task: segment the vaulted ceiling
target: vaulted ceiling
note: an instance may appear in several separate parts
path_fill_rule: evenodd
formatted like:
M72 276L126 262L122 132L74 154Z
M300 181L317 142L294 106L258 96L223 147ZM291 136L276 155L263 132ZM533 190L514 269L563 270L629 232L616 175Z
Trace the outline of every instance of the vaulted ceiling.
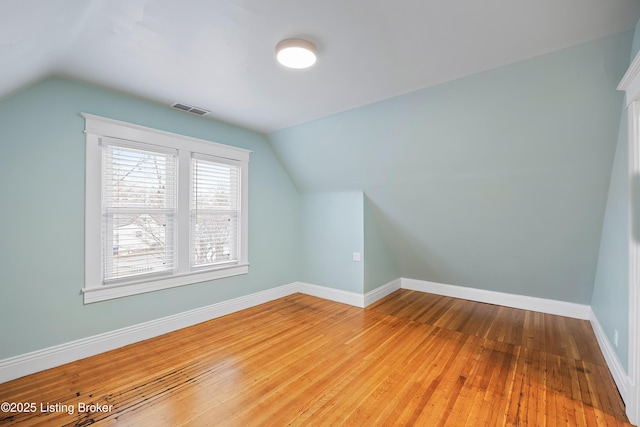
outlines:
M211 117L262 132L269 132L419 89L632 28L640 16L640 3L636 0L542 0L535 2L520 0L389 1L377 0L55 0L0 0L0 99L48 75L61 75L123 91L166 104L181 102L210 110ZM285 69L274 61L274 48L278 41L292 37L305 37L319 46L319 61L307 71Z

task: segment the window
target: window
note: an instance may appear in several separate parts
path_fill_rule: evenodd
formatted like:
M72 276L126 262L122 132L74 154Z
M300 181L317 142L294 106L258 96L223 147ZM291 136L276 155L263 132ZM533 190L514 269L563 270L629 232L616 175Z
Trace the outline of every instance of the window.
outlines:
M191 264L192 268L198 268L238 261L237 242L239 237L238 216L240 212L239 196L240 167L222 163L218 160L198 157L192 158L191 224L192 248Z
M175 266L175 257L174 246L177 212L176 198L177 194L177 170L176 166L177 150L168 150L164 152L157 147L131 143L110 138L102 138L102 170L101 174L102 188L101 224L102 232L101 244L103 280L105 284L127 281L139 276L172 274Z
M86 123L86 182L85 255L86 263L84 301L88 303L241 274L248 273L247 204L248 162L250 151L238 148L156 130L83 113Z

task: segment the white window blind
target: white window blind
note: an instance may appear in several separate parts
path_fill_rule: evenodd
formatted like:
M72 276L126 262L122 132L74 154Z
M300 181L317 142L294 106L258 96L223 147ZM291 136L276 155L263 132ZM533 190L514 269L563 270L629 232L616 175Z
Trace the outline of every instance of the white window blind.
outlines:
M248 178L249 150L83 113L86 121L85 267L84 303L90 303L197 283L201 283L248 273Z
M240 167L231 162L194 153L192 157L191 222L191 269L220 264L238 263L240 251L240 230L239 223L241 216Z
M102 233L103 279L105 284L138 276L152 276L170 273L175 269L175 234L177 182L176 169L176 150L109 138L103 138L102 224Z

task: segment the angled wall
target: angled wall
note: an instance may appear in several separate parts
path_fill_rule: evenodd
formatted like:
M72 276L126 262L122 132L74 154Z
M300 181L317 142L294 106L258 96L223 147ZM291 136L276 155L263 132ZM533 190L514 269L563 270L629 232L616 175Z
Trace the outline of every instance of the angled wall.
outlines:
M604 213L622 106L622 94L614 90L628 64L632 35L629 31L355 109L269 134L268 139L300 192L364 191L379 214L380 235L388 237L387 246L393 253L402 277L584 304L591 302Z

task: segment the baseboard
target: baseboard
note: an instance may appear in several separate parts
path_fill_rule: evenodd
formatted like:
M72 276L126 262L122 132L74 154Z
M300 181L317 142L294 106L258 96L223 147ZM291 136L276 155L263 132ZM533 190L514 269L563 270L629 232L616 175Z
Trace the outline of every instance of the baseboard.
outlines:
M629 403L631 381L624 368L620 362L611 343L607 337L595 313L591 308L590 313L590 321L600 348L605 358L606 362L623 400L628 405Z
M362 308L366 307L374 302L399 289L400 289L400 279L396 279L371 291L363 295L357 293L301 282L296 282L295 285L298 292L317 297Z
M401 287L407 289L464 299L474 301L539 312L587 320L591 318L591 306L554 300L498 292L472 288L450 285L433 282L405 278L401 278Z
M317 297L362 308L364 307L364 295L353 292L346 291L302 282L295 282L294 284L298 292Z
M368 306L401 288L401 280L402 279L398 278L365 294L364 297L364 307Z
M190 326L248 308L299 292L296 284L290 284L259 292L181 313L101 334L54 346L9 358L0 360L0 383L78 360Z

